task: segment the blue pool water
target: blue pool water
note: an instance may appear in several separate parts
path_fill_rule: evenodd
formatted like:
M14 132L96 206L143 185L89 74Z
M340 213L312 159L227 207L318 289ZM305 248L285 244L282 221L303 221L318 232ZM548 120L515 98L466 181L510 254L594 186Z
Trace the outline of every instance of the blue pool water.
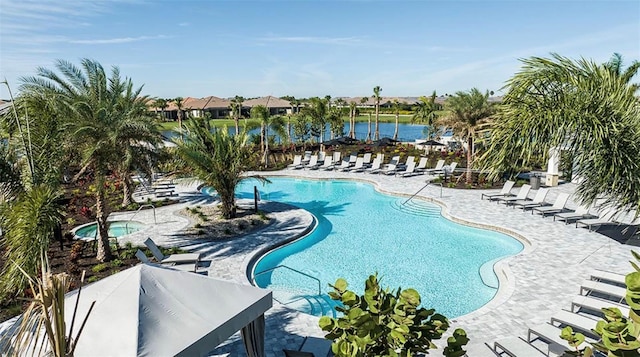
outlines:
M146 226L143 223L135 221L114 221L109 223L108 233L109 237L118 237L135 232L142 230ZM95 223L78 229L74 232L75 236L80 239L95 238L97 233L97 223Z
M300 240L272 251L260 259L253 270L256 274L282 264L320 279L322 292L326 294L331 289L326 285L341 277L348 281L352 290L363 293L364 282L369 275L378 272L383 285L392 288L414 288L421 294L423 306L433 308L451 318L465 314L477 309L493 298L497 289L484 284L479 272L482 265L520 252L524 245L506 234L465 226L448 220L441 216L439 205L413 199L409 209L400 205L406 198L378 193L370 184L348 181L321 181L285 178L270 178L271 183L264 185L254 180L243 181L236 190L239 198L253 198L253 186L258 186L262 199L288 203L309 210L318 219L318 226L312 233ZM280 269L256 277L256 284L265 288L313 293L319 285L314 280L286 269ZM491 269L482 269L489 272L495 280Z

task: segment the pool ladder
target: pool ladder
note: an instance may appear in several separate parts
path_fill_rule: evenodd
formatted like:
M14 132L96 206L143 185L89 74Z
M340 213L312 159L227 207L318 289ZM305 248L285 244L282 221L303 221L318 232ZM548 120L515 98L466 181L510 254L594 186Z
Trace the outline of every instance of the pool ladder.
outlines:
M127 233L128 235L129 231L128 226L129 224L133 219L140 211L141 210L146 207L146 208L151 207L153 210L154 224L157 224L157 221L155 207L153 204L143 204L145 205L141 205L131 218L129 219L125 225L125 230Z
M429 180L425 185L416 192L401 204L401 206L403 206L418 195L419 193L430 185L439 185L440 187L440 198L442 198L443 194L443 188L442 183L430 182Z
M318 278L298 270L292 268L285 265L278 265L278 266L255 273L251 279L253 284L255 285L255 281L258 276L274 271L274 270L282 268L287 269L296 273L307 277L316 281L317 283L318 289L317 291L318 295L322 294L321 287L321 282Z

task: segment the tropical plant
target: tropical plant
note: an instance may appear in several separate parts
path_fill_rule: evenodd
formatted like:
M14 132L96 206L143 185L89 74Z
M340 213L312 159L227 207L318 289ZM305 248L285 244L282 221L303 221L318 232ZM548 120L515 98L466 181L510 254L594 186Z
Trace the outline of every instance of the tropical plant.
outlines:
M236 217L235 188L239 182L247 178L255 178L264 182L266 180L260 176L252 176L244 175L250 168L252 149L247 144L247 136L244 131L236 135L229 135L226 127L220 130L211 128L208 121L202 118L194 118L185 125L185 139L173 139L177 145L178 154L182 157L193 170L196 177L206 185L213 187L220 195L222 216L227 219Z
M325 133L325 127L327 123L327 116L329 111L328 104L327 100L315 97L309 99L309 105L302 108L302 113L309 118L311 125L311 135L317 137L319 142L323 142Z
M343 315L337 318L323 316L318 323L323 331L328 332L325 338L333 340L332 351L336 357L394 356L410 357L420 353L428 353L428 350L436 347L433 341L441 338L450 326L446 316L436 313L434 309L422 308L420 294L414 289L398 289L394 291L380 287L377 274L369 277L365 283L365 293L361 296L347 289L349 284L343 279L338 279L332 287L333 291L329 293L332 299L342 303L335 309ZM443 355L453 357L463 356L466 352L463 348L469 341L464 330L457 328L447 342L447 346L443 351Z
M136 93L140 93L140 89L134 90L130 79L121 77L118 67L113 67L109 78L102 66L94 60L82 59L80 68L67 61L60 60L56 61L56 68L62 75L45 68L37 68L37 76L23 78L21 88L25 95L41 96L55 102L55 110L59 115L69 117L69 141L81 150L83 168L77 176L91 170L95 188L96 216L98 225L97 242L97 260L108 261L113 257L109 246L106 220L109 208L105 201L105 186L107 173L118 170L126 145L136 145L129 133L140 127L139 116L132 117L131 113L137 113L140 107L130 103Z
M630 83L631 77L621 75L608 64L598 64L587 59L573 60L553 53L551 58L534 57L523 60L523 68L507 82L505 95L492 132L490 145L483 157L484 166L491 171L493 177L498 177L516 163L525 167L536 160L536 156L545 156L552 148L561 148L573 158L573 176L582 178L576 187L576 195L581 204L590 204L599 198L606 198L603 204L620 211L634 209L640 213L640 167L637 163L637 154L640 150L640 110L636 96L636 86Z
M256 105L251 110L251 116L259 120L261 125L260 143L263 156L262 160L265 167L268 167L269 149L269 140L268 133L269 127L273 127L276 132L282 137L285 135L284 128L284 119L279 116L271 116L269 109L265 106L261 105Z
M349 137L353 138L354 139L356 138L355 129L356 118L358 111L357 104L355 101L351 101L350 103L349 101L350 117L349 127L350 127L349 133Z
M397 98L392 101L395 117L395 128L393 138L396 141L398 137L399 123L400 103Z
M374 95L372 96L375 100L375 112L376 116L375 121L375 140L379 140L380 139L379 134L379 120L380 102L381 96L380 98L380 93L383 89L379 86L377 86L373 88Z
M165 110L168 106L168 102L166 99L162 98L156 98L153 102L153 104L155 108L159 108L161 111L161 119L166 121Z
M411 120L412 123L421 123L426 124L429 128L429 132L435 132L434 128L438 118L437 111L439 108L438 104L435 102L436 96L436 91L433 91L432 95L429 97L422 96L420 97Z
M61 194L58 190L46 185L37 185L22 192L13 200L3 204L0 221L3 233L2 240L0 240L0 250L4 251L4 265L0 277L0 301L17 296L27 287L28 277L37 275L40 258L47 251L54 236L54 231L62 221L62 212L60 204Z
M632 85L632 91L636 92L640 88L640 84L630 84L631 81L636 75L640 69L640 61L634 61L625 69L623 69L623 59L621 55L617 53L614 53L611 59L606 63L604 65L614 76L620 78L621 81Z
M328 112L326 118L330 128L331 138L332 140L336 137L342 137L344 134L344 119L343 121L344 109L341 107L332 107Z
M297 141L305 143L307 138L310 134L310 121L308 117L299 113L293 117L293 133L294 137Z
M494 110L488 101L489 94L487 90L484 94L476 88L472 88L469 92L464 92L460 91L446 101L446 106L449 110L449 114L441 118L441 123L445 126L453 129L454 133L466 140L467 144L466 152L467 162L466 183L472 183L472 169L474 157L474 141L478 135L485 129L489 127Z
M231 100L231 110L232 114L235 124L235 131L236 135L239 134L239 119L242 115L242 105L245 99L244 97L237 95Z
M28 281L30 289L34 294L33 298L26 299L30 302L25 311L15 323L17 328L6 331L0 338L0 351L2 355L39 355L44 351L46 356L62 357L72 357L82 332L82 327L88 318L96 301L92 302L88 311L78 329L77 334L73 337L76 316L71 316L71 322L67 336L65 309L65 295L69 290L72 278L66 273L52 274L44 254L40 256L41 271L40 276L35 278L27 272L18 268ZM80 300L76 300L76 309ZM76 295L79 299L80 293Z
M176 97L173 101L176 106L177 110L177 111L178 126L180 130L182 127L182 123L184 115L184 107L183 109L184 98L180 97Z
M371 111L369 110L367 110L368 116L368 123L367 128L368 128L366 140L367 142L371 141ZM362 97L360 101L361 105L363 105L367 103L368 102L368 98L366 97Z

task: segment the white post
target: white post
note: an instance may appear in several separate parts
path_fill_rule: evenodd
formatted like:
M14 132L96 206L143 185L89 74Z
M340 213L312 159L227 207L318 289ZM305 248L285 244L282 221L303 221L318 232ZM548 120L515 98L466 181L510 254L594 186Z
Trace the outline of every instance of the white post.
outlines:
M546 186L558 186L559 169L560 155L560 150L558 147L554 147L549 150L549 157L547 169L546 180Z

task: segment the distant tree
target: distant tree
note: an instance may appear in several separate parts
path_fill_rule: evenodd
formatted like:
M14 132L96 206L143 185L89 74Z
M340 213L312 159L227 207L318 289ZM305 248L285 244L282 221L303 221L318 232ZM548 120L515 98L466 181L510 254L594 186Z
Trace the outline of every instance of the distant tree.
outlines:
M183 105L184 99L181 97L176 97L173 101L177 108L177 117L180 131L182 128L182 123L184 114L183 109Z
M310 120L311 126L311 133L318 138L319 143L320 142L324 141L325 129L327 122L328 111L329 113L327 101L328 100L315 97L309 99L309 105L303 108L302 109L302 113L307 116Z
M352 101L349 103L350 115L350 126L349 137L353 138L354 139L356 138L355 129L356 118L358 110L356 101Z
M395 140L397 140L398 136L399 126L399 119L400 103L398 99L394 99L392 105L393 103L393 107L395 115L395 128L393 138Z
M479 132L490 124L490 120L495 111L488 101L489 94L487 90L484 94L476 88L472 88L469 92L458 92L452 97L447 100L446 105L450 113L442 118L442 124L453 129L456 134L467 141L467 168L466 179L467 183L472 183L472 170L474 155L474 140Z
M369 110L367 111L368 115L368 124L367 128L368 128L366 140L367 142L371 141L371 111ZM368 102L368 98L366 97L362 97L360 101L361 105L363 105L367 103Z
M166 99L160 98L158 98L154 100L154 106L157 108L161 109L161 117L163 121L166 120L165 111L165 110L168 106L168 103Z
M376 103L375 106L375 112L376 116L375 121L375 140L379 140L380 139L379 130L379 120L380 102L381 96L380 98L380 93L383 89L379 86L375 86L373 90L374 93L373 98L374 98Z
M310 121L308 116L297 113L293 118L293 134L295 138L298 142L306 143L306 140L310 133Z
M231 102L233 117L235 124L235 133L239 135L239 119L242 115L242 105L245 99L244 97L237 95L231 100Z
M434 90L430 97L421 96L418 101L417 106L411 119L412 123L422 123L426 124L428 128L429 136L437 131L435 128L435 124L437 120L438 116L437 114L438 106L435 101L437 96ZM431 137L426 138L431 140Z

